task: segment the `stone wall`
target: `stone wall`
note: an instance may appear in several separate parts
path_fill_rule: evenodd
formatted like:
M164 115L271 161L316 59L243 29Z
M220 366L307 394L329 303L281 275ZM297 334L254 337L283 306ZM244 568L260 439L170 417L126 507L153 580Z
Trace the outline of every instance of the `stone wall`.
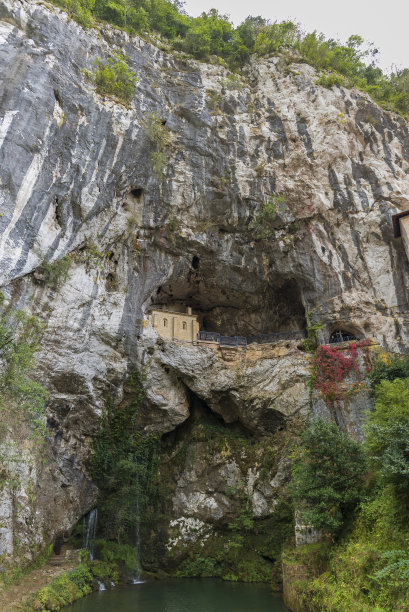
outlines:
M148 319L161 337L170 340L177 340L189 342L196 341L199 330L199 325L196 315L179 313L163 310L152 310Z

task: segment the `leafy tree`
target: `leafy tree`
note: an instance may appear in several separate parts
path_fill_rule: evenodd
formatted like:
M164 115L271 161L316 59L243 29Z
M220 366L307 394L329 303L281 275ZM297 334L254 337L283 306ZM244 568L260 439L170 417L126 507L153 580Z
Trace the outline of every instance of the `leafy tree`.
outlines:
M182 5L166 0L147 0L144 4L145 9L150 18L150 25L152 29L159 32L166 37L172 40L176 37L185 37L189 27L189 18L184 14L180 12Z
M240 39L242 43L250 52L254 51L255 44L258 34L266 27L267 23L265 19L260 16L255 17L249 16L236 28L235 33Z
M301 444L294 461L291 488L293 499L300 510L304 519L315 528L322 531L326 535L332 537L339 533L347 517L361 497L362 484L365 473L365 461L361 445L351 439L339 429L335 423L322 420L318 420L311 423L306 427L301 436Z
M95 0L54 0L56 4L65 8L72 17L85 28L87 28L91 26L93 22L92 13L95 4Z
M400 378L409 378L409 356L395 356L390 359L379 359L369 373L368 377L371 382L372 387L376 387L382 380L387 380L391 381Z
M287 47L288 48L294 47L301 35L301 33L297 25L290 21L286 21L281 23L276 22L272 24L267 25L261 30L256 39L254 47L255 52L259 55L265 55L278 52L277 51L281 48Z
M156 32L168 39L176 49L180 49L200 60L208 60L212 54L224 59L232 69L237 69L244 65L253 53L263 56L271 54L289 54L292 62L298 56L298 61L307 62L318 70L330 72L319 76L317 83L329 87L336 85L355 86L368 93L379 103L385 107L405 115L409 114L409 69L398 69L390 75L385 75L374 65L378 49L366 45L360 36L351 35L344 45L335 39L326 39L324 35L317 32L304 33L296 23L288 21L270 23L261 17L249 17L235 29L226 16L219 14L215 8L196 18L188 17L178 0L52 0L57 4L65 8L71 16L85 27L91 26L95 17L126 29L130 32Z
M231 46L233 38L233 30L232 25L228 20L226 16L220 15L216 9L211 9L208 13L204 13L199 17L192 19L182 48L188 53L199 59L208 59L210 55L217 55L223 57L228 57L231 52Z
M398 494L409 500L409 378L404 379L384 380L376 387L376 400L374 409L369 414L365 429L366 435L365 445L367 452L373 463L385 481L390 482L394 485Z

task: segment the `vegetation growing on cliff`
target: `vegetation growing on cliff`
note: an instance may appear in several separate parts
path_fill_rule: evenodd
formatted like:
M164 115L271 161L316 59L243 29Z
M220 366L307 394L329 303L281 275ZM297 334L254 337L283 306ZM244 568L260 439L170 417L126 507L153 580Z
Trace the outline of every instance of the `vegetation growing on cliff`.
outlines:
M375 387L375 406L368 416L364 449L368 467L365 471L360 460L355 463L357 470L361 464L362 485L359 497L361 498L353 516L349 514L335 546L330 550L326 568L321 568L319 576L302 582L298 585L300 598L306 609L369 612L376 610L388 612L408 610L409 586L409 554L408 550L409 532L407 518L409 495L409 380L406 376L408 358L381 359L370 372ZM346 478L344 491L351 491L351 484L344 469L341 465L337 475ZM323 487L330 476L317 471L318 489ZM309 553L307 548L303 563L309 564ZM354 459L352 454L347 460L347 466ZM352 479L352 492L357 487ZM311 552L311 562L314 566L314 556ZM390 380L396 375L402 377Z
M113 98L126 105L130 103L134 94L136 84L138 79L133 71L129 69L125 59L121 54L116 54L103 62L99 57L94 63L94 71L85 71L86 76L95 83L97 93L103 96L107 96Z
M42 276L41 280L54 289L56 289L66 281L72 262L70 255L66 255L55 262L45 262L37 268L36 272Z
M273 23L259 16L249 17L235 29L226 16L213 9L194 18L187 15L178 1L166 0L54 0L58 5L63 7L85 27L90 26L95 18L125 29L131 33L158 33L169 42L173 48L183 51L197 59L207 61L213 57L225 62L233 70L241 68L254 53L260 56L284 54L290 62L306 62L322 72L316 83L328 87L339 86L356 87L368 93L382 106L405 115L409 114L409 69L397 69L390 75L385 75L375 62L377 50L366 46L362 38L356 35L350 36L344 45L335 39L326 39L324 35L317 32L305 33L298 24L288 21Z
M365 472L365 463L361 446L343 433L335 423L321 420L317 420L308 425L301 435L301 442L293 466L292 493L297 506L302 512L304 519L318 530L322 531L325 536L332 538L338 534L360 498L363 484L363 476Z
M150 113L147 118L145 130L150 147L150 159L153 169L158 177L159 178L163 178L165 174L165 170L169 152L169 148L171 144L171 133L166 127L166 122L154 113Z
M254 228L256 236L260 239L267 241L271 240L274 236L276 228L276 220L277 214L284 211L286 207L286 202L284 197L276 194L273 194L263 203L254 221Z
M120 547L131 543L134 555L136 534L148 500L151 483L156 471L157 464L155 451L157 440L155 436L142 437L137 426L137 416L145 396L140 375L136 372L128 378L126 399L119 404L112 401L108 403L102 415L100 431L93 440L93 454L91 458L91 471L93 478L99 489L98 509L99 513L98 530L106 541L116 542ZM138 559L128 563L136 567ZM100 546L105 546L103 541Z
M349 395L363 386L362 374L363 366L367 372L370 370L370 364L364 352L361 357L357 351L371 344L369 340L361 340L363 341L349 343L347 347L340 348L335 345L322 345L317 348L312 360L312 370L311 383L312 387L318 390L328 406L333 407L343 399L348 393Z
M34 368L34 356L39 347L39 342L44 325L42 321L35 316L29 314L23 310L17 310L13 311L3 306L4 296L0 293L0 410L14 414L15 419L25 419L32 428L35 435L43 435L45 431L45 421L44 404L48 393L44 386L32 378L32 372Z
M228 427L211 413L204 412L195 415L175 447L163 444L159 472L159 486L169 485L164 497L168 504L175 496L175 484L190 472L208 480L211 486L228 500L228 508L219 521L192 519L192 525L182 517L180 521L172 521L169 530L169 519L175 511L164 504L159 511L155 509L161 501L158 495L151 512L155 519L142 539L148 569L156 569L161 558L160 567L179 577L219 577L227 581L270 582L277 591L281 586L281 568L280 557L283 543L293 538L293 509L284 487L267 516L255 517L253 513L253 500L247 488L245 475L251 470L255 473L258 487L267 486L272 477L277 462L278 440L272 436L261 439L252 438L243 430ZM223 486L217 475L221 460L234 465L243 476L232 484ZM188 540L180 535L185 530L191 530L191 536ZM154 548L156 559L149 558ZM161 523L165 527L161 534Z

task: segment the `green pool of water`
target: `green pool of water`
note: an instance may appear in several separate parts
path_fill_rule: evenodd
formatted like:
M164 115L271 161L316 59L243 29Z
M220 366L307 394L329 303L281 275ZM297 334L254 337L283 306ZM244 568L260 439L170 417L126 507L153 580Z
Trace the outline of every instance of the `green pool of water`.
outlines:
M273 595L268 586L260 585L224 582L216 579L178 579L180 580L151 581L127 587L120 587L91 594L68 608L68 612L283 612L288 609L283 606L281 597Z

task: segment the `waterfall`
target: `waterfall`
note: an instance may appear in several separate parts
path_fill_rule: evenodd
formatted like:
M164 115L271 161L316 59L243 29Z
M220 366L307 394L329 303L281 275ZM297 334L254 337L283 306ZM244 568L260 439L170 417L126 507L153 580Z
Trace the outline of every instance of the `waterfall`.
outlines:
M141 574L140 555L140 506L139 501L140 485L139 481L138 460L135 456L135 463L136 485L136 493L135 510L136 516L135 539L135 546L137 562L137 566L133 580L132 579L133 584L139 584L143 582L140 578Z
M86 531L84 528L84 548L90 550L90 560L93 562L94 558L95 538L97 525L98 515L97 507L89 512L88 517Z

